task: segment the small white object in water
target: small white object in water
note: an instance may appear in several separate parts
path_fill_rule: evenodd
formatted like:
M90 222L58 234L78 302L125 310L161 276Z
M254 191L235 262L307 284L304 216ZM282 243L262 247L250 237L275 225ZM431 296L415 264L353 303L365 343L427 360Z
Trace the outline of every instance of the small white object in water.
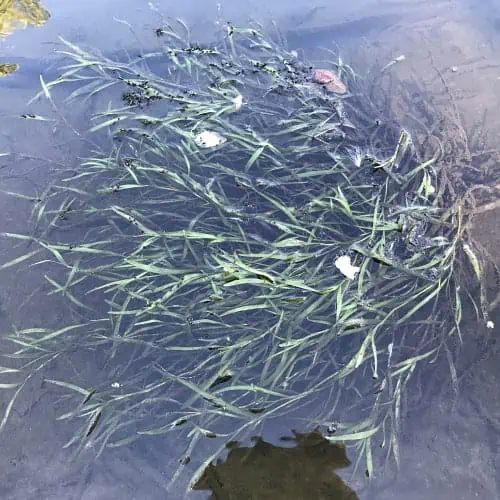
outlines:
M403 54L400 55L396 57L381 69L381 72L383 72L391 67L395 64L406 60L406 56Z
M424 176L423 183L422 188L423 186L424 195L427 197L436 193L436 189L432 183L432 179L428 173L425 173Z
M348 151L348 155L356 167L360 167L365 157L361 150L358 146L355 146L354 148Z
M354 280L356 275L359 271L361 267L354 266L351 264L351 260L349 256L345 255L344 256L338 257L335 262L335 266L340 270L340 272L350 280Z
M241 94L238 94L232 101L234 104L235 111L237 111L242 107L243 103L243 98Z
M495 325L493 321L489 320L486 324L487 328L492 329L496 326Z
M196 136L194 140L197 146L201 148L212 148L220 145L226 142L226 138L216 132L212 131L204 131Z

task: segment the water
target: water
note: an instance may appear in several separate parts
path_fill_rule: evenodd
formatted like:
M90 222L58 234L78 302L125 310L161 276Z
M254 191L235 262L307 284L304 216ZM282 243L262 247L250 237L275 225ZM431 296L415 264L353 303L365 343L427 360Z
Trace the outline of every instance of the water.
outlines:
M417 129L423 99L452 117L459 116L469 139L480 124L483 149L495 150L499 121L495 111L499 103L500 70L497 52L500 14L493 2L442 1L428 2L390 2L367 0L355 4L330 7L327 3L276 2L228 3L221 6L225 17L235 22L250 16L265 20L274 18L293 46L302 47L315 58L319 46L339 47L344 57L363 68L378 62L381 67L403 54L406 60L391 67L393 81L385 92L392 97L399 91L398 81L408 86L415 109L408 109L395 99L394 106L403 124L411 130ZM418 405L411 405L403 418L400 440L401 463L398 474L391 463L368 482L362 471L353 475L354 466L335 471L361 499L423 498L440 499L500 498L499 420L500 406L497 329L487 329L470 320L461 330L464 341L458 366L459 394L453 392L446 363L420 375L414 391L423 390ZM58 391L36 376L21 395L2 436L0 497L7 499L43 499L183 498L186 478L214 446L202 449L171 488L170 481L185 450L183 440L170 437L140 440L127 447L108 450L95 463L85 455L72 461L71 451L60 447L72 434L71 423L56 420L65 408L64 391ZM55 1L45 3L52 16L43 26L16 31L0 42L2 62L19 62L19 72L0 81L1 98L0 152L17 152L17 157L0 157L2 190L40 193L59 165L69 165L88 153L89 145L79 140L57 119L51 125L18 117L29 109L24 105L39 89L38 74L42 71L48 82L56 72L57 57L53 52L59 34L73 42L95 46L107 54L138 51L138 42L127 26L112 19L117 17L133 25L144 45L153 38L154 16L143 2L102 2L71 4ZM51 288L43 278L44 269L40 266L19 270L15 266L3 271L0 289L0 332L11 332L13 328L58 327L68 316L65 300L46 294ZM165 2L161 8L173 16L182 16L199 37L210 37L218 5L194 0L182 4ZM30 204L1 195L2 231L31 233ZM71 370L92 387L107 370L105 353L73 353ZM253 432L276 446L280 436L291 434L291 427L304 433L308 416L316 409L305 407L293 418L270 422ZM474 221L473 235L499 263L496 209L482 211ZM81 127L100 104L91 101L84 112L60 105L60 113ZM11 241L2 239L0 250L4 263L18 254ZM42 103L36 112L53 116L51 106ZM4 411L11 391L4 391L0 396ZM484 194L484 203L494 203L495 191ZM474 173L479 182L492 182L480 171ZM192 498L208 498L208 494L196 491ZM500 318L493 313L492 320L500 325ZM69 366L61 359L56 366ZM301 470L310 472L307 462ZM44 160L28 159L26 154Z

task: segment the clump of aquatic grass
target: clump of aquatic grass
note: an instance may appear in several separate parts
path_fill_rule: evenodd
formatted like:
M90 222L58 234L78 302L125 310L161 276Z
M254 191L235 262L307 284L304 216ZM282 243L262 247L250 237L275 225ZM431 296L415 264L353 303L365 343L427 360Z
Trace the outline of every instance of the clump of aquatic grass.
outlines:
M88 52L65 41L64 54L72 60L59 79L43 84L42 94L51 98L54 86L79 83L69 100L109 93L115 103L93 118L90 132L110 134L112 143L97 149L75 169L61 173L59 181L37 202L33 214L37 228L33 235L3 234L8 238L30 242L30 251L3 266L7 267L35 260L53 263L55 274L46 276L55 293L63 295L80 321L57 329L31 328L7 336L17 349L13 355L26 363L15 372L26 380L61 356L76 352L106 353L108 374L102 385L87 387L80 381L49 377L46 382L74 393L75 405L60 418L79 424L69 444L99 452L140 438L188 429L187 458L202 437L224 437L220 446L263 421L307 406L311 421L336 431L327 438L354 444L372 474L374 442L397 459L402 399L413 373L444 354L455 377L447 342L451 336L460 337L462 272L470 267L479 282L484 274L481 261L465 241L466 230L460 205L447 208L440 197L440 154L418 162L409 131L376 122L353 70L333 64L351 93L339 99L311 83L310 66L257 26L244 28L228 25L217 44L192 44L184 29L164 24L158 31L161 49L124 63ZM200 148L195 138L205 130L220 134L226 140L215 148ZM359 270L346 277L335 263L344 255ZM487 322L487 298L483 293L477 315ZM2 422L3 428L24 382L19 383ZM162 74L155 74L150 63L156 58L163 60Z

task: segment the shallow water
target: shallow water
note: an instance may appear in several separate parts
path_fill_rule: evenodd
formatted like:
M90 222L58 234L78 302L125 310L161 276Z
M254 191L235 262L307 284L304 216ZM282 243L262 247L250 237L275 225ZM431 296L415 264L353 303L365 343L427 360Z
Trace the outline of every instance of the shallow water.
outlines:
M235 22L251 17L266 21L274 18L286 36L291 47L303 48L314 57L319 46L337 48L356 67L370 66L375 61L383 66L403 54L406 59L393 65L390 73L396 82L410 82L439 108L459 115L466 132L481 124L485 148L495 148L500 128L500 57L497 50L500 39L500 8L494 2L452 1L406 1L362 0L354 6L322 2L267 2L256 0L250 3L222 2L223 17ZM400 447L401 459L399 472L390 464L379 469L370 480L350 467L335 471L361 499L500 499L500 373L498 331L469 322L461 329L464 341L458 366L459 393L453 391L446 363L422 376L414 388L423 392L418 405L411 405L403 419ZM89 145L80 141L57 119L48 103L41 103L36 112L55 117L50 124L20 118L28 109L25 103L40 90L39 72L49 80L57 73L57 35L75 43L95 46L110 56L139 50L138 37L146 50L154 38L155 17L146 4L129 1L98 1L72 4L55 0L44 3L52 17L42 26L15 31L0 42L0 62L19 62L18 73L0 80L0 152L17 152L17 156L0 156L0 175L3 191L40 192L59 164L71 165L87 153ZM0 459L0 497L8 500L51 499L183 499L186 479L209 452L210 446L193 459L173 486L169 486L185 447L183 441L172 437L140 440L128 447L109 450L93 463L87 455L73 459L71 451L60 447L71 435L71 425L57 419L65 405L60 393L45 385L41 378L35 378L17 401L11 418L0 437L2 452ZM18 272L16 267L3 271L0 286L0 332L10 332L12 328L55 327L68 316L64 300L50 295L40 266ZM163 2L160 9L172 16L181 16L200 38L210 37L218 11L217 2ZM29 204L0 194L0 231L30 233ZM479 214L474 224L474 235L500 265L497 208ZM294 428L306 432L307 406L289 420L272 421L254 432L275 445ZM73 370L91 385L104 373L105 358L78 353L72 358ZM93 111L103 105L91 101L83 117L61 104L59 112L84 128ZM0 256L5 263L17 255L10 240L0 239ZM399 120L411 130L415 125L412 110L405 110ZM9 393L0 392L0 408L5 410ZM127 26L113 18L129 21L136 31L137 39ZM208 493L195 492L191 498L208 498ZM491 317L500 326L500 316Z

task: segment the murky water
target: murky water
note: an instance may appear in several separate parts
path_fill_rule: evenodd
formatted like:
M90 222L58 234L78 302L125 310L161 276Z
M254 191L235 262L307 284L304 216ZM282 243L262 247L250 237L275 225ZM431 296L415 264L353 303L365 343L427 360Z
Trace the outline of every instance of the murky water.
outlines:
M484 157L484 167L494 165L500 126L500 55L500 7L493 1L406 1L362 0L351 6L318 1L276 2L208 2L192 1L158 3L158 8L172 16L181 16L199 39L210 39L218 15L237 23L251 16L265 22L274 18L292 48L318 58L319 46L338 50L363 75L370 67L390 65L390 81L381 81L400 120L409 130L420 129L420 100L431 103L442 116L459 121L461 127L453 130L491 153ZM454 390L446 361L419 376L413 387L415 394L404 407L400 439L400 469L392 462L376 464L374 476L367 479L363 463L357 468L334 450L313 439L312 450L332 459L322 463L319 475L309 452L299 448L305 437L292 444L278 440L296 430L309 433L308 417L314 409L305 407L288 419L273 420L247 434L241 446L251 446L250 435L262 437L248 484L265 481L262 469L276 467L272 474L283 478L283 490L266 497L265 488L257 489L257 496L227 495L223 484L213 487L213 480L228 482L242 472L238 461L232 474L223 466L205 478L205 490L190 494L191 498L208 498L211 488L216 498L306 498L297 485L310 480L309 489L326 474L330 482L335 472L344 482L343 489L323 498L337 498L386 499L500 499L500 374L498 330L479 325L464 312L463 345L451 345L461 354L457 366L458 392ZM93 45L111 58L140 52L154 42L155 14L144 2L120 1L72 3L54 0L43 4L51 16L38 26L19 29L5 22L5 36L0 42L0 63L20 64L17 72L0 80L0 155L0 175L2 191L40 194L60 166L76 165L79 158L89 154L90 144L74 134L69 125L86 128L89 117L104 104L91 99L86 108L73 108L58 101L56 110L45 100L37 104L36 113L54 121L44 122L20 116L34 111L26 104L40 89L40 72L48 82L58 74L58 35L76 44ZM171 436L139 439L129 446L106 450L95 462L85 455L74 458L72 450L61 447L72 435L71 423L58 419L66 409L64 393L44 383L42 373L33 378L18 398L0 437L0 497L11 500L44 499L183 499L187 479L219 443L209 445L194 455L173 484L172 480L186 451L184 442ZM0 285L0 332L12 332L12 328L57 328L69 315L66 300L51 294L42 266L2 269ZM489 182L490 190L484 193L471 231L494 261L500 265L497 191L494 181L478 169L476 182ZM35 221L29 219L32 203L0 193L0 232L31 233ZM82 352L71 355L71 370L92 387L106 371L106 354ZM31 2L12 2L0 7L0 21L15 12L27 15ZM7 262L20 253L11 240L1 238L0 261ZM397 100L401 88L410 89L414 110ZM0 391L0 411L7 412L12 390ZM276 456L276 462L261 462L260 456ZM61 365L68 369L64 358L55 364L54 374ZM500 326L500 316L491 313L491 320ZM298 448L297 453L282 450L281 446ZM355 453L347 447L347 459Z

